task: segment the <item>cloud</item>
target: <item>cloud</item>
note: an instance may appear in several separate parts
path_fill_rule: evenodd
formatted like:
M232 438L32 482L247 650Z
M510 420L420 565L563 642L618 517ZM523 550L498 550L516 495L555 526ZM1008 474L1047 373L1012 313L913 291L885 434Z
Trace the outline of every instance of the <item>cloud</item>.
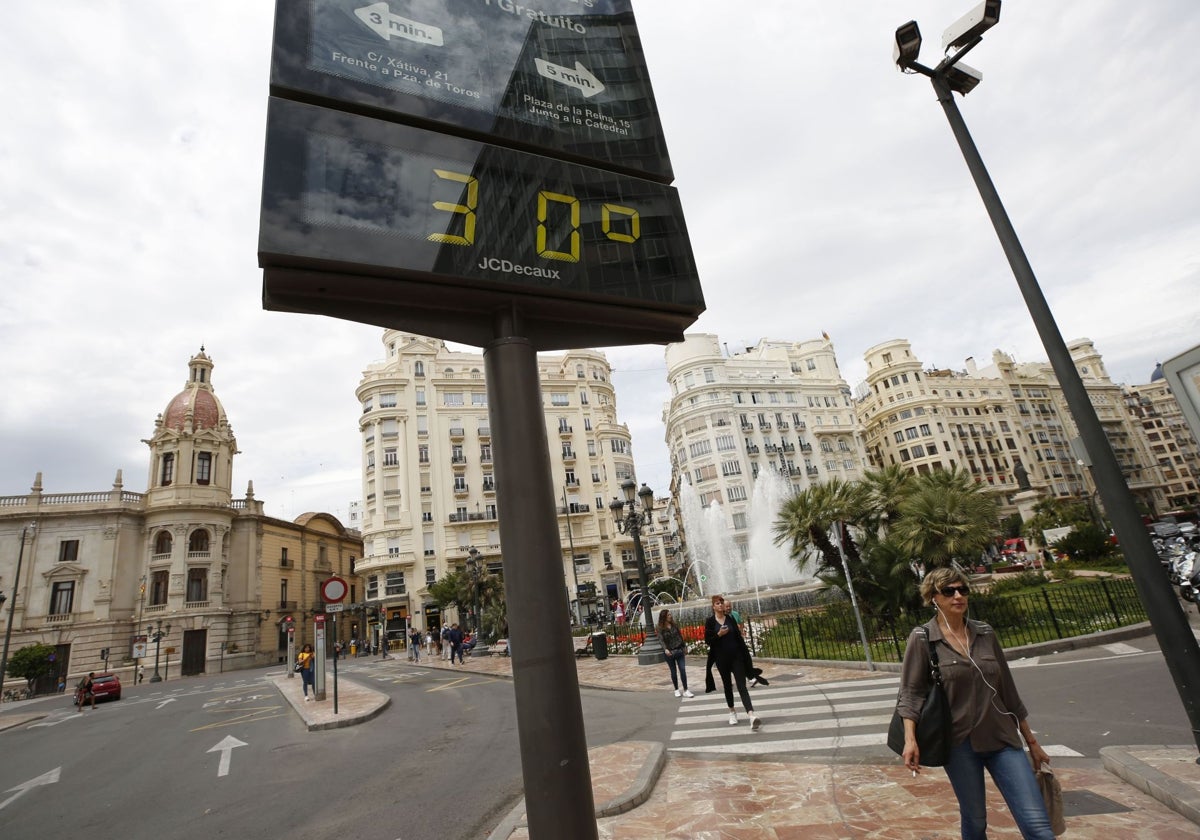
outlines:
M144 489L148 454L141 440L184 381L187 360L203 343L215 361L214 383L239 440L235 493L250 479L273 515L345 508L360 495L356 387L363 368L383 355L377 327L263 310L256 249L273 4L220 0L153 4L67 0L57 4L18 4L6 10L0 98L0 267L0 337L9 357L0 378L6 399L0 410L0 494L25 494L37 470L45 471L48 492L106 489L122 468L128 490ZM861 353L876 343L903 336L926 363L954 367L999 348L1027 361L1046 357L929 82L897 72L890 62L894 27L915 16L926 34L925 61L935 62L940 29L967 10L961 0L764 1L749 5L637 3L635 9L708 307L693 330L715 333L734 350L764 338L802 340L830 333L851 386L865 375ZM1200 19L1186 0L1141 4L1093 0L1087 3L1006 3L1001 22L970 55L985 82L960 104L1066 339L1093 338L1115 379L1144 382L1155 362L1195 345L1200 311L1200 165L1194 151L1200 143ZM611 348L620 417L632 430L639 479L665 491L670 469L660 416L667 390L662 347Z

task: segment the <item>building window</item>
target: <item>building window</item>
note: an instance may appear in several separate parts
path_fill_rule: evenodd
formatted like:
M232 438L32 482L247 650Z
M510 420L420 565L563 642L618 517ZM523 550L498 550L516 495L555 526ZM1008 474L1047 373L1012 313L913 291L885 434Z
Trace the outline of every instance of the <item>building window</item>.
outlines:
M383 462L384 466L398 466L398 455L396 447L390 447L384 449L384 457Z
M569 394L565 392L551 392L551 405L557 407L569 406Z
M403 571L388 571L386 574L386 584L385 595L390 596L406 594L405 576Z
M166 555L171 553L173 544L173 540L169 531L163 530L156 535L154 546L154 555Z
M384 393L380 394L379 404L381 408L394 408L397 404L397 395L394 391L390 393Z
M425 568L425 579L427 587L436 583L436 568Z
M168 486L172 484L174 471L175 459L174 453L165 453L162 457L160 484L163 486Z
M207 592L208 570L201 568L193 568L188 570L187 580L186 601L191 602L202 602L207 600Z
M424 366L422 361L414 361L414 377L424 377L425 373L424 370Z
M150 605L163 605L167 603L167 596L169 577L169 572L165 570L156 571L151 574L150 589Z
M377 576L373 575L368 577L367 581L366 596L369 599L376 599L378 596L378 580Z
M49 615L69 615L72 611L75 581L61 581L52 583L51 597Z
M460 407L464 405L464 398L462 392L447 392L443 394L443 405L449 407Z
M189 552L208 552L210 544L208 532L203 529L197 529L190 534L189 541Z
M78 558L79 544L79 539L72 540L61 540L58 559L59 562L77 562Z
M196 478L197 484L203 485L207 485L211 482L212 466L212 454L207 452L200 452L197 456L197 461Z

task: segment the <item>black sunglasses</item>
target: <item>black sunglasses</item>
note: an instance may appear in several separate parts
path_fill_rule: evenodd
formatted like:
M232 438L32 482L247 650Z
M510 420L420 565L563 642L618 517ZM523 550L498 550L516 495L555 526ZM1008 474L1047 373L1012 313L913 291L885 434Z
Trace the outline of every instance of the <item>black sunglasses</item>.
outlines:
M964 585L952 586L942 587L939 591L941 595L948 598L952 597L956 593L965 597L970 595L970 590L968 586Z

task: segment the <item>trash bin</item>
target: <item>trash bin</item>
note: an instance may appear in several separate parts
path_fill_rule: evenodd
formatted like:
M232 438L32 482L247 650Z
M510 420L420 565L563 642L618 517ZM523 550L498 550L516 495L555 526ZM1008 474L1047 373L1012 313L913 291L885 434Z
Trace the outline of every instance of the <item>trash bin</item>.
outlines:
M607 646L607 636L605 631L596 631L592 633L592 644L594 656L598 660L602 660L606 659L608 655Z

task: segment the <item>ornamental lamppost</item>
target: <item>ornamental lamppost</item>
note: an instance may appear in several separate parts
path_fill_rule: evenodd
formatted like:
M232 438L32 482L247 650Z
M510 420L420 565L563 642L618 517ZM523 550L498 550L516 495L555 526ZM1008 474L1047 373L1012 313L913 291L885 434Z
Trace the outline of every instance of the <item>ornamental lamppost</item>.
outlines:
M635 495L636 482L632 479L627 479L620 485L626 500L614 498L609 507L619 533L631 535L633 539L641 593L639 600L645 621L645 639L638 653L638 665L660 664L665 659L663 649L655 629L650 601L645 557L641 539L641 529L651 527L654 496L653 490L643 483ZM640 499L640 511L637 503Z
M2 653L0 657L0 698L3 698L3 687L6 670L17 596L20 580L23 558L23 553L27 535L36 529L36 523L31 523L22 528L16 573L12 586L13 595L7 620ZM0 609L7 599L3 592L0 592Z
M998 22L1002 0L986 0L945 30L942 46L946 56L932 69L917 62L923 41L916 20L900 26L895 33L894 60L905 73L918 73L929 78L979 192L1057 378L1090 461L1094 482L1117 536L1141 600L1146 610L1192 727L1193 736L1200 748L1200 698L1194 687L1200 684L1200 649L1157 558L1118 461L1013 226L952 94L966 95L980 83L983 75L959 60L981 42L983 34Z
M482 560L481 555L475 547L471 546L468 550L467 569L472 582L472 587L475 640L477 644L481 625L480 617L480 580Z
M162 621L159 620L154 624L147 626L147 635L155 644L155 659L154 672L150 680L153 683L163 681L159 671L159 660L161 641L170 631L170 624L163 625Z

